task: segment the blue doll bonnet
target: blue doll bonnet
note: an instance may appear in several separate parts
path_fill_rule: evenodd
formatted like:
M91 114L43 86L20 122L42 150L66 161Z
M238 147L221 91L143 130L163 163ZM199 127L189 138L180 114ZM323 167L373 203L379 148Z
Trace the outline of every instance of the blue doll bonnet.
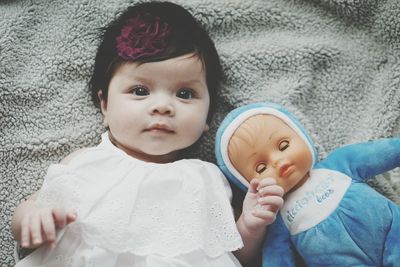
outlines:
M262 114L266 114L275 116L281 119L299 135L305 142L309 148L313 159L312 166L316 163L317 158L317 154L312 140L304 128L294 115L283 107L277 104L265 102L266 103L254 103L239 107L231 111L222 122L218 130L216 135L215 152L218 165L227 178L244 191L247 191L249 183L234 167L229 158L228 153L228 145L232 135L241 124L251 116Z

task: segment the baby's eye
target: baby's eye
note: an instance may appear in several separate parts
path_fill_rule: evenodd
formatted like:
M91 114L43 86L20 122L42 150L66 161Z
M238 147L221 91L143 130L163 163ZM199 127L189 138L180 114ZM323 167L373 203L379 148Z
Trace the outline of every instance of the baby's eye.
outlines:
M177 91L176 95L178 98L187 99L191 99L195 97L195 94L193 90L192 89L184 88Z
M260 163L258 164L257 164L256 168L256 172L260 174L266 170L267 169L267 165L264 163Z
M132 89L131 93L138 96L145 96L150 94L149 90L146 87L142 86L136 86Z
M282 151L286 150L289 146L289 141L285 140L284 140L280 142L279 145L279 150Z

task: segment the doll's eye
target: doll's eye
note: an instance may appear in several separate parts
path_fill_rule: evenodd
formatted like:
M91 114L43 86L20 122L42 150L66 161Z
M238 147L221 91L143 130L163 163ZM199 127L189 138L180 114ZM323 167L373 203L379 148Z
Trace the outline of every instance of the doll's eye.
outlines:
M145 96L150 94L149 90L146 87L142 86L136 86L132 89L131 93L134 95L139 96Z
M256 168L256 172L260 174L266 170L267 169L267 165L264 163L260 163L258 164L257 164Z
M289 146L289 141L285 140L284 140L280 142L279 145L279 150L282 151L286 150Z

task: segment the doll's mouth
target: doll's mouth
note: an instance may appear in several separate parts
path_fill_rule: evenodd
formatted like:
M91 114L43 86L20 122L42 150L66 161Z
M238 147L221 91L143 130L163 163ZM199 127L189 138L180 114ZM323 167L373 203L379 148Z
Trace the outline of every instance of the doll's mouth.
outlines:
M286 165L281 166L279 170L279 176L281 177L285 177L291 174L294 170L294 165L284 164Z

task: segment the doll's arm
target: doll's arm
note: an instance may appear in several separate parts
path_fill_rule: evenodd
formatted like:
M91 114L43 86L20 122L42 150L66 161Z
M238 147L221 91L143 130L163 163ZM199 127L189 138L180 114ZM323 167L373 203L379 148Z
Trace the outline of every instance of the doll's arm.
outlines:
M392 215L392 223L386 237L384 250L383 255L383 266L397 266L400 262L400 209L394 204L388 204L391 205Z
M318 164L317 168L326 168L336 170L346 174L351 177L355 178L357 180L364 180L385 172L400 166L400 138L391 138L387 139L383 139L362 143L345 146L335 150L324 160Z
M280 214L279 213L276 220L273 224L269 226L268 230L264 244L262 254L262 259L263 267L277 267L284 266L286 267L295 266L295 254L293 246L290 239L290 234L284 223Z

